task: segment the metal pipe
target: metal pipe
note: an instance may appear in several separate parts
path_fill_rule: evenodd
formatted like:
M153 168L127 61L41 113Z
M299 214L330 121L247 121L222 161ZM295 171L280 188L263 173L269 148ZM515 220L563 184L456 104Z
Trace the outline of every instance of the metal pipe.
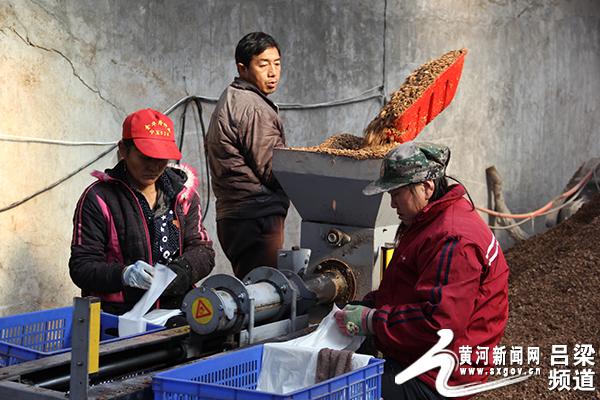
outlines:
M255 322L260 322L271 318L277 314L282 304L281 296L275 287L270 282L261 282L246 286L248 294L253 301L254 306L252 311L255 315ZM226 318L222 318L219 322L218 331L226 330L232 327L236 321L234 318L238 311L237 303L231 294L224 290L216 290L215 292L221 301L220 306L222 306Z
M345 294L348 289L348 284L342 273L337 270L332 269L321 273L314 277L306 281L306 287L316 294L318 304L322 304L331 303L337 300L341 296Z
M246 287L250 298L254 299L255 322L260 322L273 317L278 313L282 305L282 300L280 295L276 288L271 283L265 282L257 282L259 283L249 285Z
M227 330L233 326L236 321L235 317L238 310L237 304L233 296L229 292L222 290L216 290L215 292L221 301L221 305L225 314L225 318L219 319L219 326L218 330L222 331Z
M176 362L185 358L186 353L183 347L178 345L173 347L163 348L159 348L154 351L135 352L135 356L130 352L126 352L123 356L116 359L105 362L101 361L100 367L98 373L93 376L93 381L99 381L104 380L121 375L128 372L132 372L142 370L146 368L156 367L163 363L170 362ZM71 375L67 372L57 376L35 381L34 386L44 388L57 390L68 389Z

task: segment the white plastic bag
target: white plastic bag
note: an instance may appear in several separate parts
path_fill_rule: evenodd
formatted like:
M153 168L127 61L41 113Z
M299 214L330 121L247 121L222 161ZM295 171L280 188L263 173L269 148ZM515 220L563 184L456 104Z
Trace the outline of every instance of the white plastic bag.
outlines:
M316 330L309 334L286 342L264 344L261 370L259 376L256 390L272 393L283 394L307 387L315 384L315 377L319 350L329 348L336 350L345 350L356 351L365 339L361 336L351 337L344 335L337 327L333 314L340 309L333 304L332 311L323 319ZM366 366L372 357L367 355L354 354L352 360L352 370Z
M180 309L156 309L151 311L144 315L144 320L148 323L156 325L165 326L166 322L172 317L183 314Z
M177 274L169 268L161 264L156 264L154 275L151 286L129 312L119 316L119 336L122 337L141 333L145 332L147 321L144 316L172 281L176 278Z

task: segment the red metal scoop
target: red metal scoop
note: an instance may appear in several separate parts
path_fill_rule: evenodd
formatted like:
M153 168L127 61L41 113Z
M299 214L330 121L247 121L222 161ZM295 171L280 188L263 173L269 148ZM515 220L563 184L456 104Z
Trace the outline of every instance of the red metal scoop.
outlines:
M438 77L423 93L414 103L395 119L394 124L395 128L399 130L396 133L390 132L393 140L399 143L403 143L414 139L422 130L431 121L448 106L453 99L460 79L467 49L463 49L461 55L443 72Z

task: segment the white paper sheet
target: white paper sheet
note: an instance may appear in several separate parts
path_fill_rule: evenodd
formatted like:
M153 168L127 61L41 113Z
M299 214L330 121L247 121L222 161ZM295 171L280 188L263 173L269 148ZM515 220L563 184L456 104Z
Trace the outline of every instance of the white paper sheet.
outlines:
M151 311L144 315L144 319L147 323L164 326L168 320L172 317L184 314L180 309L156 309Z
M161 264L156 264L153 278L151 286L129 312L119 316L119 336L122 337L141 333L145 331L147 322L144 316L172 281L176 278L177 274L167 267Z
M257 390L271 393L282 394L287 393L310 386L315 384L315 378L318 354L322 348L356 351L360 346L365 338L360 336L350 337L345 335L338 330L333 314L340 309L333 305L332 311L322 320L318 328L310 334L286 342L276 343L268 343L264 345L261 371L258 379ZM367 365L372 356L358 354L354 354L352 360L352 370L356 369Z

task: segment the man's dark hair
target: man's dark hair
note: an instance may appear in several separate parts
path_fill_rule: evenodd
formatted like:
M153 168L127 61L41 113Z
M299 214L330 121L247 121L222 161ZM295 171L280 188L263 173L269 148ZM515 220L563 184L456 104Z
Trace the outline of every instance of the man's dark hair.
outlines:
M248 67L252 58L252 57L260 54L266 50L273 47L277 49L281 55L281 52L277 43L273 37L263 32L253 32L244 36L237 44L235 52L235 59L236 63L240 63Z

